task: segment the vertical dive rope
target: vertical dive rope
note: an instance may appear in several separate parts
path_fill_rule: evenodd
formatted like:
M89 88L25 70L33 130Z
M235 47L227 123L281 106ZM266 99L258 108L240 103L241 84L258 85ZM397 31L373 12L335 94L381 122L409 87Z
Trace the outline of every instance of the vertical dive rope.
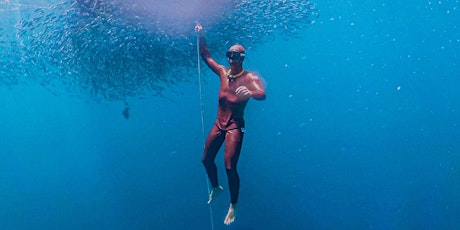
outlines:
M202 136L202 140L203 148L205 145L205 139L204 120L204 112L203 105L204 107L202 96L202 90L201 77L200 58L199 39L198 33L197 35L197 65L198 75L199 95L200 102L201 120ZM213 215L212 207L211 204L207 204L209 205L209 209L211 225L211 229L214 230ZM208 195L209 195L211 191L208 179L206 176L206 180Z

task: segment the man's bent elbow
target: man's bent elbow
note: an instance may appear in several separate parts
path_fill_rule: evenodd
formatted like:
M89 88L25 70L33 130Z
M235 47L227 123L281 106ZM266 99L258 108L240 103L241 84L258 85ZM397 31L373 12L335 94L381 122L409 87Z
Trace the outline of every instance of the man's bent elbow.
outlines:
M259 92L261 91L253 93L252 94L252 98L256 99L257 100L264 100L266 99L266 95L265 92Z

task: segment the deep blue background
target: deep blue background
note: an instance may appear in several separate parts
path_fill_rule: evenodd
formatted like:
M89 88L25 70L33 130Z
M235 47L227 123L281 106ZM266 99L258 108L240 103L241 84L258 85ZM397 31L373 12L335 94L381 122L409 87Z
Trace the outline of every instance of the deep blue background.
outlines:
M221 196L212 206L214 229L460 229L460 90L460 29L459 1L319 1L320 17L296 39L278 39L248 50L245 67L260 74L266 81L268 98L265 102L251 101L246 112L247 132L239 165L241 180L239 211L236 223L229 227L222 224L228 205L228 193ZM87 99L63 94L56 95L41 87L31 84L11 87L0 86L0 229L211 229L210 213L206 201L206 178L201 163L202 139L198 85L190 83L175 85L166 98L130 99L131 117L126 121L121 114L122 102L97 103ZM215 118L218 82L210 70L202 68L205 131L209 130ZM220 178L226 189L225 171L220 167ZM218 165L223 166L221 155Z

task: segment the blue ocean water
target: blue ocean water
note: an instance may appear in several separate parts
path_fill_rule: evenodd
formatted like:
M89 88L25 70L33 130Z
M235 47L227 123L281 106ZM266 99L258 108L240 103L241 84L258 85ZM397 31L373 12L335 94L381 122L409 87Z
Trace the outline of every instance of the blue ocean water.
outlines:
M211 229L211 221L215 229L460 229L460 97L459 62L460 58L459 1L336 1L318 0L319 17L296 38L276 38L249 49L244 68L259 73L266 83L267 101L250 101L246 111L247 131L239 164L241 187L237 220L229 227L222 224L228 205L228 194L224 193L212 206L212 220L207 203L207 189L205 173L200 161L202 151L201 108L197 83L184 82L169 87L164 97L129 98L130 117L127 121L121 113L125 105L119 101L103 102L55 91L34 82L0 86L0 215L0 229ZM205 130L209 130L215 118L218 83L212 72L202 65L203 89L203 114ZM227 189L222 156L218 160L220 180ZM13 25L19 18L1 19ZM2 55L16 51L1 49ZM196 79L198 74L191 73L188 77Z

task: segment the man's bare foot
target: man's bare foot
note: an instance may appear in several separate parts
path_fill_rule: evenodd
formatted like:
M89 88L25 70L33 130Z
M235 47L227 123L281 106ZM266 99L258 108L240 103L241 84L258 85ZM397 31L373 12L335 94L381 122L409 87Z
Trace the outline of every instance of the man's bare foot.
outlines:
M213 188L212 188L210 193L209 195L209 199L207 203L210 204L212 201L214 197L215 197L223 191L223 187L222 186L218 186Z
M230 204L230 206L226 217L224 221L224 224L229 225L234 222L236 216L236 212L237 208L236 204Z

